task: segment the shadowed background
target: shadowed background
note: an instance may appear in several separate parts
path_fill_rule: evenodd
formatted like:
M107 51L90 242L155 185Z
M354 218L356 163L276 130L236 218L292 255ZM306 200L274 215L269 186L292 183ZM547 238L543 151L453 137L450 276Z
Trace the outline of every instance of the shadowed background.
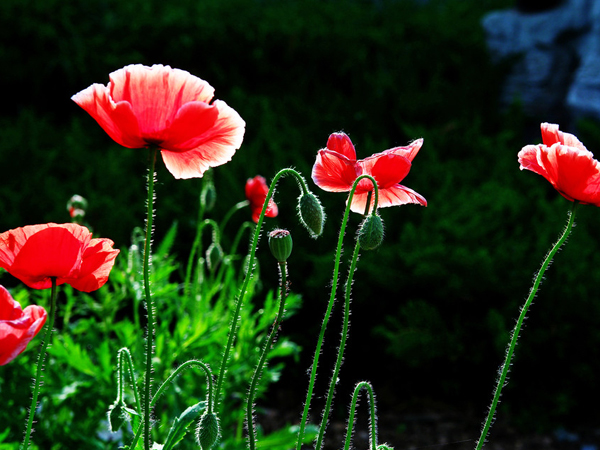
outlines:
M65 203L75 193L89 200L87 219L97 234L114 240L117 247L128 247L132 228L142 225L144 215L146 151L120 148L69 97L93 83L107 84L109 73L128 64L165 64L188 71L214 85L217 97L238 111L247 123L244 143L231 162L213 171L218 198L212 217L220 219L231 206L244 199L244 182L259 173L269 179L281 168L293 166L308 178L317 150L324 147L331 132L344 131L352 138L359 159L423 136L425 143L404 183L427 198L428 208L411 205L380 210L387 231L383 247L362 254L353 290L353 312L347 356L341 374L333 420L343 420L353 384L364 379L373 381L381 412L469 411L484 418L508 336L542 258L563 227L570 205L541 177L519 170L516 155L523 145L540 142L539 125L546 117L526 117L517 105L501 111L497 100L508 65L491 65L479 20L488 11L514 5L511 0L409 2L405 1L180 0L169 2L141 0L36 1L4 0L0 5L0 58L5 95L0 121L1 136L0 231L36 223L69 221ZM551 268L526 323L498 416L523 430L544 430L592 423L598 420L583 413L593 409L600 363L600 319L597 286L600 281L597 230L598 211L592 206L580 208L572 237ZM294 183L283 179L277 193L280 216L267 221L267 231L278 225L292 230L295 246L289 265L293 291L303 293L304 307L282 329L304 348L300 362L288 366L275 389L286 394L265 400L265 406L291 408L299 418L314 342L328 299L334 249L346 195L322 192L308 180L326 208L328 219L323 237L312 242L298 224L295 208L297 193ZM156 238L159 242L173 221L180 222L176 252L183 263L194 236L201 180L175 180L159 163L157 193ZM317 389L324 390L338 337L339 320L332 321ZM600 133L594 121L578 121L577 136L592 151L600 147ZM277 270L263 248L260 259L265 286L275 287ZM240 211L228 226L230 239L250 211ZM360 219L353 214L346 240L348 249Z

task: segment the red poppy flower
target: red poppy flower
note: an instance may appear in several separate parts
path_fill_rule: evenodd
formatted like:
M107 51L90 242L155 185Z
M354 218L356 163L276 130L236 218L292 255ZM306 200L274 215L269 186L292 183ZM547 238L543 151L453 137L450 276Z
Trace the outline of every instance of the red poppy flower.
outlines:
M14 300L6 289L0 285L0 365L5 365L11 361L24 351L28 344L41 329L46 321L47 314L44 308L40 306L30 305L23 310L18 302Z
M62 224L48 224L27 226L11 230L0 234L0 266L32 288L43 289L51 287L51 278L55 277L58 285L66 283L78 290L88 292L98 289L106 283L119 250L114 250L112 240L103 238L92 240L92 235L87 228L74 223Z
M257 224L266 198L269 190L264 177L258 175L253 178L247 180L245 187L245 194L247 199L250 203L250 207L252 212L252 219ZM264 216L269 217L276 217L278 214L278 208L274 201L271 198Z
M379 193L378 207L386 207L411 203L427 206L427 202L425 198L411 189L399 184L406 176L410 170L412 161L420 149L423 143L423 139L419 139L404 147L396 147L371 156L363 160L356 160L356 153L350 138L343 132L331 134L327 143L327 148L319 150L312 172L312 179L321 189L332 192L345 192L350 191L357 177L364 174L372 175L377 182ZM364 214L368 195L373 189L373 185L368 179L364 179L359 182L352 201L351 211ZM372 196L370 210L374 207L374 196Z
M542 123L541 128L543 144L525 146L518 154L518 158L521 170L527 169L545 177L562 196L571 201L600 206L600 164L578 139L574 135L559 131L559 126L554 124Z
M168 170L177 178L187 178L200 177L210 167L221 165L229 161L242 142L245 124L237 112L220 99L211 103L215 89L205 81L185 71L160 65L149 67L141 65L129 65L110 74L110 81L107 86L95 84L73 96L73 100L93 117L112 139L121 145L130 148L159 147Z

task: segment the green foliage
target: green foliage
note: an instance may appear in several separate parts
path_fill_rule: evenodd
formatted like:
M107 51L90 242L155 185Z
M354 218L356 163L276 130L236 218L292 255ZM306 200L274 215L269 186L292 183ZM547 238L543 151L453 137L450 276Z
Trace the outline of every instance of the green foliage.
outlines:
M140 291L141 287L139 233L134 233L132 246L120 253L107 286L91 294L74 291L68 284L60 287L58 320L46 367L36 430L33 439L40 448L68 448L113 449L117 443L127 444L130 440L127 423L116 433L109 433L106 413L117 394L115 370L118 349L125 346L131 350L136 380L141 381L144 350L143 332L145 321ZM227 255L218 274L208 273L192 295L184 294L183 286L177 283L178 262L171 250L176 234L175 224L153 254L151 282L157 305L157 338L154 358L155 386L165 380L175 367L189 359L197 358L218 369L229 327L230 312L239 289L237 273L241 267L239 255ZM248 298L253 299L243 306L239 338L235 345L224 387L223 416L220 423L224 430L223 445L229 449L244 448L244 440L235 433L243 417L241 401L258 358L257 350L275 316L277 303L272 292L265 293L264 301L259 301L259 290L256 280L251 283ZM187 369L168 386L166 398L158 398L155 410L157 423L154 439L172 446L183 437L185 427L172 431L170 426L186 420L182 413L206 398L206 384L204 374ZM0 412L1 421L10 429L3 440L18 441L22 430L37 346L38 337L29 347L28 351L0 372L3 400L8 407ZM25 306L29 300L42 305L47 305L49 291L31 291L19 286L11 292ZM284 358L298 354L299 348L286 338L281 336L268 358ZM139 425L139 416L127 381L124 413L137 429ZM278 362L266 367L259 395L263 393L268 385L278 380L283 363ZM300 296L292 293L288 298L288 317L300 306ZM176 448L196 448L192 437L186 437ZM199 272L205 264L200 260Z

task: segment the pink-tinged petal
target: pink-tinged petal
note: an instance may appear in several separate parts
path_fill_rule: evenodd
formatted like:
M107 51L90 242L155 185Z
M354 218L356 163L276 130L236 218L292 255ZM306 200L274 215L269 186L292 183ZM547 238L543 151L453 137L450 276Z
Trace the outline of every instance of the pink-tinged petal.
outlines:
M591 152L559 144L555 144L545 151L540 151L538 157L548 174L547 179L564 197L572 201L576 200L585 204L600 205L600 163L594 159Z
M421 138L412 142L407 146L396 147L385 151L380 154L395 154L406 158L412 162L416 155L417 155L423 144L424 140Z
M341 132L332 133L328 139L327 145L327 149L338 153L345 156L348 160L352 161L356 161L356 154L355 149L349 137L345 133Z
M163 149L161 153L168 170L177 178L183 179L199 177L209 168L218 166L230 161L237 149L241 146L245 130L245 122L236 111L229 107L225 102L218 100L212 104L218 109L218 117L213 127L206 131L193 142L198 147L185 152L175 152Z
M548 173L544 167L540 164L539 157L540 152L544 151L546 147L543 145L526 145L518 154L518 161L520 165L520 170L526 169L534 172L549 179Z
M409 172L411 167L411 162L406 158L402 156L394 154L378 154L357 162L357 175L368 174L374 177L380 190L397 184L404 179ZM369 180L364 179L359 182L357 190L361 192L370 191L373 189L372 184Z
M210 131L217 121L219 116L219 111L216 105L211 105L201 102L189 102L180 109L171 126L164 130L153 135L145 135L144 138L148 141L153 141L162 149L175 152L185 152L199 147L206 138L206 134Z
M127 66L110 74L110 82L108 86L111 98L117 103L123 101L128 103L132 106L133 112L138 121L142 134L153 136L170 126L181 107L188 102L197 101L209 103L214 95L214 89L205 81L183 70L173 69L168 66L156 65L148 67L139 64Z
M108 88L99 84L95 84L71 97L73 101L81 107L91 115L111 138L120 145L130 148L141 148L148 145L142 138L137 119L130 103L124 101L116 103L110 98Z
M423 206L427 206L427 202L424 197L411 189L401 185L396 185L387 188L379 190L379 199L378 206L379 208L384 207L396 206L406 204L418 204ZM351 211L364 215L368 193L364 193L355 194L351 206ZM373 210L375 200L373 194L371 197L371 203L369 208L369 212Z
M312 170L312 178L315 184L324 190L332 192L344 192L350 190L356 178L355 162L350 160L344 155L327 149L323 149L318 152L317 158Z
M11 361L24 351L28 344L41 329L46 321L47 315L46 311L40 306L31 305L22 310L20 304L12 298L6 289L0 285L0 365L5 365Z
M65 282L69 284L76 289L85 292L91 292L100 288L107 282L110 273L114 264L114 260L120 251L112 248L114 244L112 240L104 238L92 239L83 254L81 268L74 278L65 280Z
M543 123L541 125L542 140L544 144L548 147L550 147L554 144L558 143L569 146L577 148L581 150L587 151L586 147L579 141L577 137L571 134L559 131L559 125L555 124Z

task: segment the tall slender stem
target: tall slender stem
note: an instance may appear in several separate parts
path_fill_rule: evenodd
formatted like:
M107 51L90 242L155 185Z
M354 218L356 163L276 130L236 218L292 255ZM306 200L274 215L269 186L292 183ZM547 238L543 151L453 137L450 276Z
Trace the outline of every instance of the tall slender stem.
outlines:
M323 411L322 420L316 442L315 450L321 449L328 420L329 413L331 408L337 382L343 359L349 326L350 310L350 298L351 288L360 250L360 245L357 239L355 246L347 281L345 288L344 319L337 358L330 384L325 406Z
M352 438L353 430L358 399L361 390L366 390L368 394L370 413L370 450L375 450L377 447L377 432L376 413L375 398L372 387L369 383L364 381L357 384L352 397L348 422L345 445L344 446L344 450L349 450Z
M349 195L339 234L337 248L334 263L333 278L329 302L327 308L321 327L314 355L305 405L299 428L297 443L297 450L301 450L301 446L312 399L317 370L325 333L335 300L339 275L339 267L340 263L344 237L353 196L360 181L365 178L370 179L373 184L375 192L375 200L378 201L378 188L375 179L369 175L361 175L355 180ZM377 207L377 203L375 203L375 208Z
M238 322L241 309L248 287L250 280L253 275L254 266L253 262L257 247L262 225L269 202L273 195L279 178L288 175L294 175L303 192L307 191L306 185L302 177L293 169L287 168L279 171L273 179L266 197L263 206L254 234L248 257L250 262L248 270L246 274L235 305L231 320L227 343L224 352L215 390L215 408L217 411L220 401L222 386L229 358L229 354L238 332Z
M149 165L147 177L147 188L148 192L147 205L146 230L144 249L143 274L144 287L146 306L148 317L146 343L145 379L144 386L144 446L145 450L150 450L151 416L151 394L152 374L153 370L152 365L152 359L154 348L153 340L155 331L154 306L151 294L150 283L151 245L153 226L153 207L155 198L154 193L155 169L157 148L150 148L148 153L149 161Z
M574 202L568 214L568 222L562 234L546 256L538 273L535 278L534 283L527 299L521 310L518 320L513 330L511 339L506 352L505 360L502 366L500 377L498 378L492 402L486 420L482 429L481 436L477 443L476 450L480 450L486 442L486 438L492 423L496 408L499 402L502 389L506 382L506 378L511 364L511 360L515 349L518 337L520 331L528 310L538 290L546 270L557 252L565 242L571 231L574 223L575 214L578 204Z
M20 450L28 450L35 412L37 408L38 399L41 383L42 373L46 356L46 352L50 342L52 335L56 312L56 308L57 286L55 277L51 277L51 294L49 320L43 337L38 358L36 373L33 390L32 401L29 412L23 443Z
M274 323L264 345L250 385L247 403L247 408L246 417L248 429L248 442L250 450L255 450L256 446L256 441L254 429L254 421L253 414L254 400L259 380L268 355L284 315L285 309L285 302L287 295L287 264L280 261L279 266L281 284L280 293L280 300L278 312Z

